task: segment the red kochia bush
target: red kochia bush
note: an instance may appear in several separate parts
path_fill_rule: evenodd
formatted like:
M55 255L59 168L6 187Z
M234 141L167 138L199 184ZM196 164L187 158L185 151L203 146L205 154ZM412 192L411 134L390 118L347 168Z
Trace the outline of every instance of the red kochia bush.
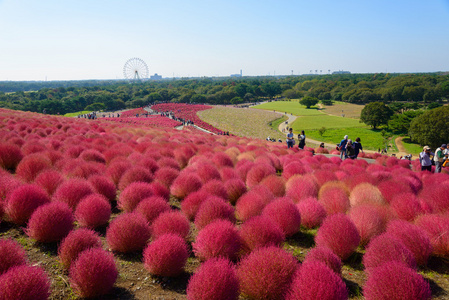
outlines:
M58 171L52 170L46 170L39 173L34 182L36 184L40 186L45 189L48 194L48 195L52 196L58 187L64 180L62 175Z
M129 161L123 160L119 160L121 161L115 161L109 165L109 166L106 172L108 176L109 176L116 186L118 186L120 180L124 173L130 168L131 168L131 164Z
M235 204L237 201L247 190L245 183L239 178L233 178L228 180L224 183L228 196L228 200L232 203L230 204Z
M390 221L387 227L387 233L391 234L401 241L413 254L415 258L418 265L426 265L430 255L432 252L432 247L429 238L424 230L415 225L405 221L401 220L394 220Z
M196 240L192 245L194 253L200 260L204 261L213 258L219 257L226 258L230 260L235 260L242 245L241 239L235 226L227 220L217 220L204 227L198 234Z
M170 210L170 206L168 202L164 199L162 197L156 196L152 196L142 200L138 205L135 210L135 212L137 212L143 215L146 219L149 224L153 224L151 223L162 213Z
M422 229L427 233L430 239L434 254L440 256L449 257L449 215L447 216L435 214L427 214L419 216L415 221L415 224Z
M124 173L121 177L118 185L120 190L123 190L131 184L131 183L136 182L143 182L150 183L154 180L154 176L150 171L145 168L141 166L133 166L124 172Z
M42 205L50 202L50 199L46 192L40 187L36 185L32 184L28 184L19 187L13 190L7 199L6 203L6 207L5 211L10 221L18 225L22 225L26 223L32 214L36 209Z
M17 266L10 269L0 277L0 299L3 300L17 299L24 300L47 300L50 295L50 287L51 283L46 273L42 268L28 265L23 265L21 266Z
M181 203L181 209L184 214L192 221L195 217L201 204L208 198L212 196L211 194L205 191L201 190L189 194L186 198L185 197Z
M0 275L4 273L13 267L23 265L27 263L27 256L25 251L19 243L14 240L10 239L0 239Z
M200 162L196 165L196 169L195 173L202 179L203 184L206 183L211 180L220 180L221 178L220 174L217 168L212 163L204 162Z
M0 145L0 168L3 168L9 170L15 170L17 166L23 158L23 154L21 150L18 146L14 144L9 144L3 143L1 144Z
M71 285L75 292L81 296L88 298L101 296L107 294L112 288L118 276L118 270L117 270L113 255L100 248L91 248L80 253L78 257L72 265L70 269L69 276Z
M116 189L115 185L112 180L111 180L104 176L100 175L93 175L88 178L88 180L92 186L95 191L96 192L103 195L104 196L110 201L114 201L116 197Z
M382 195L379 189L375 186L367 182L363 182L354 187L351 192L350 197L350 202L351 206L355 206L364 203L378 204L379 205L385 204L385 200Z
M108 227L106 234L106 240L112 250L125 253L136 251L141 251L146 245L151 236L151 230L145 218L140 213L123 213L113 220Z
M237 269L237 273L240 283L241 292L248 297L252 299L284 299L298 266L297 260L289 253L284 250L277 247L271 246L272 247L260 248L251 253L241 261Z
M291 198L294 202L298 202L305 198L312 197L317 197L318 193L318 186L313 176L309 176L305 175L305 176L296 175L288 179L286 186L286 195Z
M324 247L313 247L307 254L305 258L304 262L317 261L323 262L324 263L332 270L337 274L341 274L341 271L342 263L340 258L328 248Z
M246 178L246 185L250 188L258 184L266 177L272 174L276 174L276 171L274 167L268 164L264 163L262 164L254 165L248 172Z
M322 205L318 202L316 198L308 198L303 200L296 204L296 206L300 214L301 218L301 225L307 228L311 228L319 226L326 217L326 212Z
M315 237L315 241L317 246L327 247L343 260L347 259L354 251L360 243L360 236L354 223L344 214L339 213L327 217L323 222Z
M231 205L220 198L212 196L203 202L199 208L194 221L195 225L198 229L202 229L208 224L217 219L226 219L234 223L236 221L234 213L234 209Z
M277 224L273 222L269 217L261 215L263 216L257 216L250 219L241 225L239 233L242 239L244 251L246 252L250 252L255 249L268 246L281 246L285 239L285 237L282 231Z
M155 180L156 180L162 183L162 184L168 188L171 186L172 182L176 179L179 174L179 170L169 167L162 167L155 172Z
M111 206L108 200L103 195L99 194L90 194L81 200L76 208L75 213L75 218L80 226L83 227L96 228L107 224L111 215Z
M318 261L305 261L299 269L294 278L288 295L285 299L290 300L343 300L348 299L348 293L347 288L341 277L331 270L325 263Z
M200 177L192 172L181 172L171 185L170 190L171 194L178 198L183 199L191 193L197 191L201 188L202 184Z
M62 241L59 247L58 251L58 255L61 262L64 268L68 269L71 265L76 259L80 253L87 249L92 248L101 248L102 246L101 239L95 231L88 229L81 228L76 230L71 231Z
M279 227L287 237L294 234L300 230L301 222L301 217L299 212L292 200L286 197L284 198L280 198L268 204L263 210L262 215L266 216L279 226Z
M372 270L363 288L363 293L366 300L376 300L383 299L394 300L409 299L424 300L431 299L431 290L427 281L419 274L402 263L400 262L390 262Z
M165 201L169 201L170 197L170 193L169 189L159 182L155 181L154 181L150 184L152 191L153 195L162 197L163 198L167 200Z
M45 204L39 207L32 215L28 223L28 226L26 230L27 235L33 239L44 243L60 241L62 239L73 229L74 218L73 217L72 211L67 204L60 202L50 202L52 203Z
M264 185L265 186L277 197L281 197L285 195L285 184L286 180L282 177L276 175L275 173L264 178L260 183L260 185Z
M304 166L301 162L297 161L293 161L284 166L282 176L286 179L288 179L294 175L298 174L301 175L305 174L306 172L306 170Z
M189 280L186 291L188 300L205 300L216 299L237 300L239 295L239 282L234 267L228 260L220 258L214 258L203 263Z
M318 197L319 201L323 206L326 211L327 215L331 215L337 213L345 213L349 209L350 205L349 197L347 192L344 187L340 184L334 183L326 183L320 189Z
M399 240L390 234L386 233L373 239L367 247L366 252L363 257L363 263L368 273L372 271L372 269L393 261L401 262L411 268L416 269L416 261L413 255L407 247Z
M245 221L253 217L261 214L263 210L267 203L263 198L263 197L260 193L256 193L249 191L240 197L237 202L235 207L237 218L242 221Z
M204 190L209 193L218 197L220 197L224 199L228 199L228 194L224 184L221 180L217 180L213 179L206 183L202 186L201 190Z
M378 235L384 232L386 228L386 222L375 205L369 203L365 203L351 208L349 214L350 218L356 227L360 235L361 239L360 244L365 245L373 238Z
M145 182L134 182L129 185L121 192L117 202L118 207L126 212L131 212L135 209L142 199L147 198L153 195L153 190L150 184Z
M52 199L58 201L63 202L67 204L74 210L82 198L88 195L93 193L93 189L87 180L78 178L74 178L66 181L61 184L57 189L53 195Z
M181 274L183 270L189 255L187 246L184 239L174 234L168 234L161 236L156 240L149 244L145 249L143 255L144 266L151 274L156 275L173 277Z
M20 177L26 181L29 182L33 181L39 173L46 169L51 168L51 161L45 155L38 153L30 154L23 158L17 166L16 171L16 175Z
M189 233L190 229L190 225L189 221L185 215L181 212L177 211L167 211L160 214L154 221L151 227L151 234L153 239L157 239L159 236L170 233L172 234L176 234L185 239L186 239Z
M424 212L419 202L419 200L414 193L402 193L394 196L391 201L391 206L397 216L401 219L408 221L413 221L416 217Z

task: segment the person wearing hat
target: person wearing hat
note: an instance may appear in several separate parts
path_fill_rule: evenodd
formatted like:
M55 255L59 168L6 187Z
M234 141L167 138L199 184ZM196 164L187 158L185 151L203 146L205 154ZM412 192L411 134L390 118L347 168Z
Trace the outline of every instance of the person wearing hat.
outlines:
M432 162L430 158L431 155L433 155L435 154L431 152L431 148L428 146L424 146L423 149L423 153L422 151L419 155L419 158L421 166L421 171L427 171L431 172Z
M343 139L338 146L341 153L340 154L340 158L342 159L346 158L346 147L348 140L348 135L345 135Z
M436 149L434 157L435 167L435 173L439 173L441 172L441 168L445 159L445 155L444 152L447 148L447 146L446 144L442 144L439 148Z

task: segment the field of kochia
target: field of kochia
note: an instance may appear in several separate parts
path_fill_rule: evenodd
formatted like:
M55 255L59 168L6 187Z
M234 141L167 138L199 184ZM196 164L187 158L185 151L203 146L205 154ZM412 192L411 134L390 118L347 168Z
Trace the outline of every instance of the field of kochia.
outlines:
M87 120L0 109L0 299L77 299L85 297L108 299L445 299L449 296L449 175L446 170L440 174L420 171L419 161L411 162L377 154L365 154L373 160L342 160L337 156L314 155L312 150L287 149L286 144L245 137L207 134L187 126L182 130L172 129L179 124L156 118L135 117L135 110L121 118ZM170 104L170 110L188 115L198 108ZM208 123L209 129L219 132L224 129Z

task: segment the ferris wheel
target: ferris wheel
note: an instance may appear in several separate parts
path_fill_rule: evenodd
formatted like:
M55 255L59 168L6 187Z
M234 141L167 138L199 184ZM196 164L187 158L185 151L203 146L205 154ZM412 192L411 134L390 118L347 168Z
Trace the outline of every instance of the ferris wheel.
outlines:
M123 69L124 77L127 79L134 81L139 81L145 79L147 79L149 75L149 70L147 65L142 59L138 58L130 58L125 64Z

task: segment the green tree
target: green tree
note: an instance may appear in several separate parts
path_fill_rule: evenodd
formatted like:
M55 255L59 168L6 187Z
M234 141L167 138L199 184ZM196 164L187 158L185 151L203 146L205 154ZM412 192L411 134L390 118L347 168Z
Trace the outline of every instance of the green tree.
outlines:
M440 146L440 145L449 141L449 132L447 129L447 125L449 121L449 106L444 106L430 110L429 110L414 119L413 120L410 125L409 134L412 140L418 143L422 146L427 145L434 149Z
M409 130L411 121L416 117L423 113L423 111L419 110L410 110L412 111L407 111L402 114L394 114L390 120L388 122L388 128L392 131L396 133L405 134L407 134Z
M104 103L100 103L98 102L96 103L91 104L87 106L86 106L84 110L93 111L97 111L104 110L106 107Z
M324 127L322 127L319 129L318 130L319 136L320 134L321 138L326 131L327 130L326 127L322 126Z
M321 100L321 103L326 106L330 106L333 105L333 101L330 99L323 100L325 99Z
M393 114L392 110L382 102L371 102L362 109L361 114L360 120L364 123L371 126L375 129L381 125L387 124L389 120Z
M302 105L306 106L306 108L310 108L312 106L316 105L319 101L318 99L313 97L307 96L305 97L304 97L298 102Z

